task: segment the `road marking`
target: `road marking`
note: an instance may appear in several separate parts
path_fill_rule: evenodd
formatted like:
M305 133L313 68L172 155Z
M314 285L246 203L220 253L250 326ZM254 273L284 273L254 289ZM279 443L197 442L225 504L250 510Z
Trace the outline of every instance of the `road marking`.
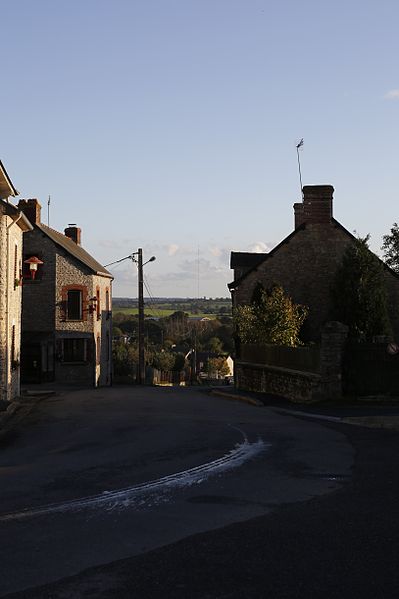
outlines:
M200 484L212 476L237 468L267 449L271 445L266 443L261 439L254 443L250 443L246 437L243 442L219 459L170 475L151 481L113 491L104 491L103 493L61 503L48 504L34 508L28 508L21 511L0 515L0 521L18 520L23 518L82 510L82 509L103 507L107 511L132 507L141 507L152 499L156 501L160 496L173 489L188 487L194 484Z

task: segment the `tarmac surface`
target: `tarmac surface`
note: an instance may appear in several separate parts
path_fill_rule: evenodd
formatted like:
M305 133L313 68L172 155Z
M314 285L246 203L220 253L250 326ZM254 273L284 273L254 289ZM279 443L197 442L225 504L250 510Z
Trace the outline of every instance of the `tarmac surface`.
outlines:
M351 477L345 477L332 492L292 503L278 505L263 515L190 536L138 555L97 566L50 584L5 596L11 599L70 599L88 597L103 599L120 598L232 599L247 598L379 598L390 599L399 596L399 455L398 432L380 427L398 414L394 405L361 408L361 415L352 415L352 406L342 413L339 407L311 407L308 415L298 414L297 419L307 422L320 415L319 425L325 429L326 439L330 432L341 435L353 449L354 459ZM343 418L365 418L364 426L347 422ZM280 405L277 410L296 411L297 407ZM208 496L209 505L219 502L216 496Z

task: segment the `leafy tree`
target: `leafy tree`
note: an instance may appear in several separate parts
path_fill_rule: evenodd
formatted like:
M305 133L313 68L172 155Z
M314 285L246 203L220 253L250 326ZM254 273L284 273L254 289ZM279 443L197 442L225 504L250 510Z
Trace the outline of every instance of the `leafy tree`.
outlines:
M151 365L155 368L159 370L166 371L172 370L174 366L175 362L175 356L173 353L165 351L155 352L152 358Z
M116 343L113 347L113 363L114 371L115 375L120 376L132 375L136 372L138 363L138 350L132 346L124 343Z
M299 333L302 325L308 314L308 308L298 304L294 304L291 298L287 296L281 286L275 285L269 290L261 290L256 298L256 302L249 305L238 306L235 310L234 318L240 342L258 344L262 345L273 344L292 346L300 345Z
M364 238L359 238L347 248L340 266L337 272L332 292L334 311L334 317L338 320L349 326L349 336L356 339L371 340L373 336L387 334L391 331L387 307L387 301L383 275L383 267L377 256L371 252L368 245L369 235Z
M381 248L384 253L384 260L386 264L396 272L399 273L399 228L398 223L394 222L389 235L383 235L383 244Z
M112 336L115 337L121 337L123 334L122 330L118 327L113 324L112 329Z
M219 358L209 358L207 362L206 370L208 375L213 376L211 375L227 376L230 372L229 367L225 358L221 357Z

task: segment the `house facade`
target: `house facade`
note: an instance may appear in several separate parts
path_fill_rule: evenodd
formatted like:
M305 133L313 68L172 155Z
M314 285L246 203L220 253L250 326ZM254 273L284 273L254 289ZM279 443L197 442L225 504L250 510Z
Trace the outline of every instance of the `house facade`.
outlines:
M234 281L228 285L232 295L233 305L249 304L258 283L267 288L275 284L280 284L295 302L308 306L309 314L303 328L304 339L308 341L319 341L323 325L330 320L332 315L331 286L345 251L349 245L354 243L355 237L333 217L333 198L334 188L330 185L312 185L303 187L303 202L294 204L294 213L295 227L293 232L267 254L256 254L231 252L231 266L234 271ZM385 265L384 273L388 299L388 306L394 337L399 340L399 276Z
M81 230L74 225L68 226L63 234L41 223L41 207L37 199L20 200L18 206L31 222L34 229L27 234L24 245L21 374L23 382L29 383L51 381L96 386L110 385L112 381L111 345L112 341L112 275L81 247Z
M32 228L26 217L9 201L9 197L15 197L18 193L9 178L3 165L0 160L0 401L10 401L18 397L20 390L20 351L21 329L21 309L22 293L20 284L23 252L23 234Z

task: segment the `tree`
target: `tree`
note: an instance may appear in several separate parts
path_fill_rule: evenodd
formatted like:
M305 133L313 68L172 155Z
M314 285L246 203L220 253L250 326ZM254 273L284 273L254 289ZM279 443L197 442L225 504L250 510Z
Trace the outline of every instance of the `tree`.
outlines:
M151 365L155 369L163 371L168 371L173 369L175 364L175 354L165 351L161 351L155 353L152 358Z
M236 306L234 313L234 319L237 329L238 336L241 342L258 344L262 345L273 344L292 346L300 345L299 333L302 325L308 314L307 307L294 303L290 297L286 295L282 287L275 285L268 290L257 290L255 302L250 305Z
M390 323L388 314L386 293L383 275L383 268L379 259L370 250L368 245L369 235L364 238L359 238L347 248L336 275L332 291L332 295L334 310L334 318L349 326L349 336L355 339L371 340L373 336L389 334L390 330Z
M117 376L124 376L128 375L133 376L137 370L138 360L138 353L137 349L130 345L123 343L116 343L113 347L113 360L114 374Z
M206 345L208 350L214 353L222 353L223 349L223 345L222 342L219 337L215 336L212 336L208 341Z
M393 225L389 234L383 236L383 244L381 248L384 253L384 260L387 265L399 274L399 227L396 221Z
M229 367L225 358L221 357L217 358L209 358L207 362L206 370L208 375L210 376L214 375L219 376L227 376L230 372Z

